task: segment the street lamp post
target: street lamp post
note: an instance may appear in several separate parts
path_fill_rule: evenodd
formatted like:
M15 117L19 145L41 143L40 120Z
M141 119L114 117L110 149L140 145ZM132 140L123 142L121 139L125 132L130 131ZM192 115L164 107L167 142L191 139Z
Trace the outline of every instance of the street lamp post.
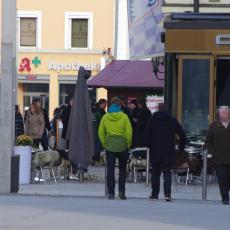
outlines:
M2 25L1 48L1 79L0 102L0 186L0 194L10 193L11 164L11 156L13 152L14 134L14 128L15 124L14 120L15 114L14 109L16 94L16 0L2 0Z

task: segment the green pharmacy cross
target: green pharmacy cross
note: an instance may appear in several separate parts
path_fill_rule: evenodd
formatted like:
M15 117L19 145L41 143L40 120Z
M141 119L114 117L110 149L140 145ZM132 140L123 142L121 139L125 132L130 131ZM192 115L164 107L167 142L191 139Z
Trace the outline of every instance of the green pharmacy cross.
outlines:
M32 60L32 64L37 68L41 63L41 60L37 57L36 57Z

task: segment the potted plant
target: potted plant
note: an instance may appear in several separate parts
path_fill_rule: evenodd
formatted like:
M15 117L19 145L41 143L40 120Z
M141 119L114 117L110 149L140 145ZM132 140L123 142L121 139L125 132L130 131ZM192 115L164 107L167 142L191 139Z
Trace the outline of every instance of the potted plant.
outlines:
M31 169L31 160L32 146L33 142L32 138L26 135L21 135L17 137L15 141L14 154L18 155L20 156L19 169L19 184L28 184L30 183Z

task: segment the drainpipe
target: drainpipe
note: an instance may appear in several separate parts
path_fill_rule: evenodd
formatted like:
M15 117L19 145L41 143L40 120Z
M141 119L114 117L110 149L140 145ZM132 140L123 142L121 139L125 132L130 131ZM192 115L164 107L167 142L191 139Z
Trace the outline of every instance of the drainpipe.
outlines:
M194 0L194 13L199 13L199 9L200 1L198 0Z

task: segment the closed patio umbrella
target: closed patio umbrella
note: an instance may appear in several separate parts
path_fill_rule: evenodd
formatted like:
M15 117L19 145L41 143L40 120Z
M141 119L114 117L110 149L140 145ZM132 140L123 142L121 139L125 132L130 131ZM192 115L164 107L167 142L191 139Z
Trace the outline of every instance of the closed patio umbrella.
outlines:
M93 128L91 108L91 103L89 94L88 89L87 80L91 75L91 71L86 70L81 66L78 73L78 78L75 90L73 101L67 133L67 138L69 141L69 158L81 172L87 171L88 165L92 159L94 148L94 143Z

